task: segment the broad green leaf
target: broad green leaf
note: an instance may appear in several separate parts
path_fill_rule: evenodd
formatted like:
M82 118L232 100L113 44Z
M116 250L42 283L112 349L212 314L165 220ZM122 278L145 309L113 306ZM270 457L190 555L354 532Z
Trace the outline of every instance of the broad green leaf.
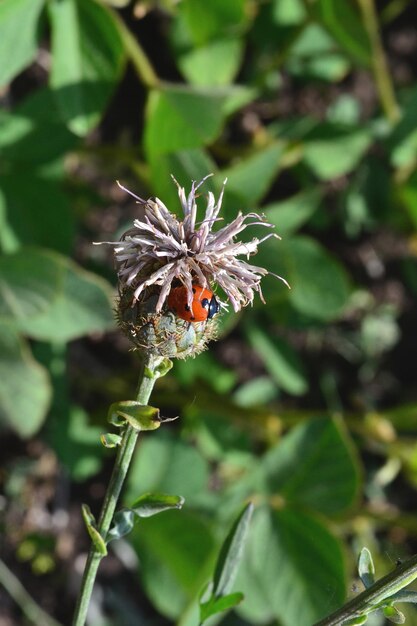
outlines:
M227 177L227 184L225 190L225 203L227 212L233 206L235 214L237 207L241 208L241 205L251 208L261 201L268 190L281 167L281 162L284 150L282 145L274 143L245 159L238 161L227 169L220 172L215 176L215 182L219 188Z
M31 436L38 431L44 420L51 401L51 387L47 372L41 365L34 360L26 343L10 330L8 326L0 325L0 423L12 429L20 436L26 438Z
M146 151L149 156L173 152L180 150L202 147L213 142L220 132L225 118L224 108L227 95L222 91L204 90L192 88L185 86L168 86L162 89L152 91L149 96L146 115L147 119L144 138Z
M234 523L221 549L216 566L213 579L213 586L212 595L216 598L225 596L231 592L235 581L243 554L248 531L253 511L253 504L249 503L243 510Z
M323 194L320 189L314 188L312 189L298 193L282 201L269 204L263 207L262 211L266 216L268 221L272 223L276 226L276 232L283 237L287 237L292 234L302 226L314 213L317 209Z
M367 548L362 548L359 559L358 564L358 570L359 576L366 589L375 583L375 570L373 561L372 556L370 552Z
M242 40L237 38L230 37L225 39L217 39L199 47L193 48L184 53L179 55L178 64L181 71L188 81L192 84L198 86L221 86L229 84L234 78L238 70L241 63L244 49Z
M45 4L45 0L1 0L0 5L0 86L4 86L11 80L35 58L38 45L38 25L40 14Z
M322 418L314 418L300 424L282 439L280 443L267 452L261 461L260 470L268 492L282 496L287 505L305 507L326 514L337 514L353 504L358 491L358 467L349 442L341 428L332 419Z
M173 619L177 618L191 601L196 602L199 591L209 576L213 563L214 541L206 520L184 509L180 514L176 511L168 511L162 515L142 520L131 535L132 544L140 557L141 566L140 571L142 583L149 597L157 609L164 615Z
M50 254L51 261L58 266L62 273L62 278L54 300L45 312L33 317L20 320L18 326L21 331L37 339L53 341L69 341L92 332L101 332L114 328L114 317L111 298L112 292L110 287L104 280L93 274L82 269L69 260L62 256Z
M57 257L52 253L34 249L22 249L15 253L0 258L0 321L10 323L23 323L35 318L48 310L56 299L58 292L62 287L64 276L64 266L57 261Z
M296 310L301 313L320 320L330 320L336 318L342 311L347 302L350 292L349 282L343 267L315 240L302 236L298 236L279 242L272 240L262 243L257 258L257 264L268 268L268 270L284 277L290 285L291 289L283 292Z
M200 604L200 621L202 625L208 618L212 616L230 609L238 605L244 599L244 595L240 591L217 598L215 597L210 598L207 602Z
M341 605L344 599L345 581L343 557L339 542L333 537L323 525L312 516L300 511L295 512L287 509L275 511L264 507L256 511L251 526L249 540L237 581L237 587L245 594L245 600L237 610L244 618L252 616L257 605L264 603L264 615L269 611L285 626L303 625L312 624Z
M345 51L356 61L366 66L370 66L372 57L369 39L364 26L359 15L355 9L355 4L338 0L318 0L311 4L313 13L329 31L337 41L344 51Z
M345 128L330 124L321 124L305 138L304 147L304 161L320 180L330 180L347 174L356 167L371 144L373 138L366 128Z
M62 464L75 482L82 482L99 471L101 467L104 450L99 444L102 427L92 423L88 414L80 406L71 406L66 410L62 409L63 400L61 396L59 408L52 407L51 417L48 421L47 438Z
M282 26L291 26L300 24L306 19L307 13L302 0L273 0L273 21Z
M182 150L167 154L151 154L149 160L151 175L152 187L156 196L164 200L163 201L174 213L179 214L180 208L177 189L171 178L171 173L175 178L179 184L185 188L187 192L190 188L192 180L201 181L208 173L215 173L217 170L217 166L206 151L199 148L187 150ZM209 191L216 192L212 178L208 178L204 185L203 192L204 197ZM198 204L204 206L203 197Z
M288 71L304 80L314 78L329 81L338 81L342 80L349 70L350 65L345 56L337 51L334 40L320 25L312 23L302 29L299 36L291 47L291 53L286 64Z
M278 390L276 385L272 379L268 376L260 376L250 380L242 385L234 392L233 396L234 402L240 406L245 408L258 405L265 405L276 397Z
M286 342L277 337L273 338L255 325L247 325L246 330L246 334L252 346L262 360L268 372L274 379L279 387L283 390L294 395L302 395L308 390L308 383L303 370L302 364L295 352Z
M171 493L180 492L190 507L199 501L203 502L208 489L209 473L208 465L199 452L188 443L181 441L177 436L171 437L161 431L157 437L150 437L143 440L135 455L131 470L128 477L128 483L126 501L130 502L135 498L137 493L141 491Z
M74 220L68 196L62 189L62 184L27 172L24 176L24 184L22 184L22 173L14 173L0 177L0 242L5 252L14 252L23 244L42 246L65 253L70 253L73 245L74 229ZM39 136L35 143L45 143Z
M13 112L0 111L0 145L2 153L2 157L16 169L30 166L33 169L38 169L48 162L62 157L64 153L77 145L80 140L63 125L56 102L50 89L42 88L32 93L16 107ZM39 194L40 199L45 197ZM25 170L25 175L29 174Z
M205 0L189 0L179 5L179 14L181 18L185 23L192 40L195 45L201 45L211 40L219 38L225 35L229 36L235 33L239 26L243 25L246 20L246 14L245 0L235 0L232 2L224 2L224 0L212 0L208 2Z
M88 133L98 122L121 74L124 54L119 30L109 11L95 0L53 0L49 3L52 35L52 69L50 79L50 84L55 94L63 118L73 132L82 136Z

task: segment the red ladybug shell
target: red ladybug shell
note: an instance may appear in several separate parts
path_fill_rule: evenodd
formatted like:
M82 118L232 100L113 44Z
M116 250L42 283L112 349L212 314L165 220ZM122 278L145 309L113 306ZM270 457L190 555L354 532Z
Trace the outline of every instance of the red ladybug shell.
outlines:
M191 308L188 305L187 288L183 286L173 288L168 297L168 305L175 314L182 319L189 322L201 322L212 318L218 312L220 307L218 302L211 291L196 284L192 287L193 293L193 299Z

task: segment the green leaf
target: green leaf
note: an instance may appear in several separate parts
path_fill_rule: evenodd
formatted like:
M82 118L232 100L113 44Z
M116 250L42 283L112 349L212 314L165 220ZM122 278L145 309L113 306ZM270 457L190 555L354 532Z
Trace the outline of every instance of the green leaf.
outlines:
M163 494L144 494L133 504L131 508L126 508L119 511L115 514L112 527L107 534L106 541L109 541L120 538L131 532L133 528L140 518L145 518L153 516L165 511L176 509L181 509L184 503L184 499L180 496L175 496Z
M362 548L359 559L358 564L358 570L359 576L366 589L375 583L375 570L373 561L371 553L367 548Z
M48 375L45 369L34 360L26 343L6 326L0 325L0 423L12 428L19 436L26 438L31 436L38 431L44 420L51 401L51 387Z
M24 176L24 184L22 184L22 172L0 176L0 239L3 249L8 252L14 252L23 244L42 246L69 254L72 249L74 234L74 219L68 196L62 190L62 184L28 172ZM34 137L36 143L46 143L39 137Z
M267 452L261 462L260 470L268 492L272 494L278 494L289 504L308 508L326 514L337 514L353 504L358 491L358 467L349 442L341 427L335 421L325 418L316 418L300 424L284 437L280 443Z
M221 86L230 84L236 75L242 60L244 49L243 40L231 37L226 39L217 39L197 48L192 48L186 52L179 55L178 62L179 67L182 73L191 84L198 86Z
M210 575L213 562L214 540L207 520L188 510L183 510L180 515L175 510L147 519L142 519L131 535L131 542L140 558L141 566L141 582L154 605L163 615L176 619L191 602L196 602L199 591Z
M127 423L139 431L146 431L158 429L161 424L161 420L159 416L159 409L147 405L143 405L136 401L123 401L114 403L110 406L108 414L108 421L112 424L118 427L124 427Z
M69 341L93 332L102 332L113 328L115 324L112 306L112 291L108 283L96 275L82 269L65 257L51 254L51 259L62 269L63 277L55 298L48 310L36 317L20 321L18 326L21 331L36 339L54 341Z
M122 42L118 28L109 11L95 0L52 0L49 4L52 35L52 67L50 79L50 85L54 91L63 118L74 133L82 136L88 133L98 122L120 76L124 58Z
M212 143L220 132L225 117L224 108L226 97L221 91L201 90L184 86L168 86L163 89L155 90L150 93L147 108L147 122L145 132L145 144L147 155L152 155L168 153L186 149L197 148Z
M225 35L229 36L237 30L246 21L247 13L245 0L235 0L232 2L225 2L222 0L211 0L209 3L204 0L187 0L187 2L179 4L179 15L186 25L194 45L201 45L213 39L218 39Z
M337 51L334 40L320 25L312 23L304 27L301 31L299 36L291 47L291 53L288 58L286 65L288 71L301 79L307 80L316 79L337 82L343 79L349 70L350 65L345 56Z
M397 609L396 607L392 606L387 606L382 609L385 617L391 622L395 623L396 624L404 624L406 620L404 614Z
M220 598L213 597L206 602L200 604L200 623L202 624L210 617L214 615L231 609L241 603L244 598L243 594L239 592L237 592L219 597Z
M351 128L328 123L319 124L304 140L304 161L320 180L330 180L347 174L356 167L370 145L372 141L372 136L366 128L355 127Z
M215 173L217 170L217 166L208 153L205 150L198 148L187 150L181 150L174 153L166 154L151 154L149 161L151 175L152 187L157 197L162 198L165 204L178 215L180 208L177 190L171 178L171 173L182 187L189 189L191 180L201 181L208 173ZM212 177L208 178L204 185L204 194L216 191Z
M287 237L292 234L307 222L317 209L320 203L322 196L322 190L313 188L294 195L282 201L266 205L261 209L266 216L268 221L276 226L276 232L283 237Z
M335 318L340 314L347 303L350 292L350 287L347 276L342 266L315 240L302 236L298 236L279 242L270 240L263 243L257 256L257 264L268 268L268 270L284 277L290 285L291 289L284 292L291 304L298 312L320 320L330 320Z
M312 6L313 15L317 17L334 37L342 48L345 51L356 61L366 66L370 66L372 57L369 39L364 26L352 3L344 2L340 2L340 0L317 0Z
M178 491L183 495L189 506L195 506L197 502L204 503L207 497L209 478L209 468L207 462L196 449L176 436L172 437L168 433L159 432L158 437L148 438L143 441L136 452L128 478L127 495L126 494L127 503L135 498L137 493L141 491L171 493Z
M213 596L218 597L227 595L232 589L242 557L251 518L253 511L253 504L249 503L243 510L233 525L221 549L214 573L213 584Z
M238 609L238 613L250 621L259 611L259 604L264 610L264 616L270 611L285 626L304 625L311 624L338 607L343 603L345 588L343 555L339 543L320 522L310 515L300 511L294 511L287 509L276 511L264 507L256 510L252 523L247 547L239 573L237 584L245 595L245 601Z
M297 356L296 352L284 341L276 337L273 338L268 334L264 332L255 324L246 326L245 330L251 344L262 360L268 372L274 379L279 387L290 394L297 395L302 395L308 390L308 384L301 362Z
M100 440L103 446L111 449L116 447L120 445L122 440L122 436L112 433L107 433L100 436Z
M102 427L91 423L91 419L84 409L78 406L70 406L66 411L63 405L63 399L61 394L58 400L60 407L51 411L52 417L48 422L47 433L47 438L62 464L74 481L81 482L98 472L101 467L104 450L99 444Z
M57 105L52 92L47 88L42 88L32 93L15 108L13 112L0 111L0 145L2 149L2 158L6 160L16 169L30 165L31 169L37 169L46 163L63 156L63 153L76 146L79 141L78 137L71 133L62 123ZM44 202L46 197L40 196ZM25 176L30 172L25 171Z
M0 86L4 86L10 81L35 58L38 45L38 24L40 15L46 0L1 0L0 5Z
M34 249L22 249L15 253L0 258L0 322L22 323L26 320L32 319L48 310L57 296L58 291L62 284L64 275L64 266L57 261L57 257L52 253Z
M132 505L132 509L138 517L144 518L152 516L164 511L172 509L181 509L185 501L182 496L170 495L159 493L148 493L139 497Z
M247 207L252 207L259 203L270 187L274 179L281 167L281 160L283 155L284 149L282 145L274 143L243 160L240 160L229 168L218 173L215 177L215 183L219 188L226 177L227 183L225 190L225 202L229 206L242 204Z
M96 521L88 505L84 504L82 506L82 513L85 524L89 535L96 549L102 557L107 555L107 550L105 542L99 532L96 525Z

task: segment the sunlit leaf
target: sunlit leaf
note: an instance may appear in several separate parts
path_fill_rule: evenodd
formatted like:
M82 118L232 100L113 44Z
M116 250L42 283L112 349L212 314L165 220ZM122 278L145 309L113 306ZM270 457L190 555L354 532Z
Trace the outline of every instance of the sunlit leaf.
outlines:
M50 84L55 94L63 118L74 132L82 136L89 132L98 122L114 89L116 81L120 76L123 60L123 48L119 31L110 13L100 4L92 0L54 0L49 3L52 37L52 69L50 79Z
M1 0L0 5L0 86L4 86L31 62L35 58L38 44L38 23L41 12L45 4L45 0Z

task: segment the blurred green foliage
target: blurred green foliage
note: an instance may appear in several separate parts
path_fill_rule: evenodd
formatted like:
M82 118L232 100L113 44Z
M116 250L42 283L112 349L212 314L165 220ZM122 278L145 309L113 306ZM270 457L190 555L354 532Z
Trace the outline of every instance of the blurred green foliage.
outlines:
M342 604L360 547L369 545L379 562L411 553L417 528L414 504L417 481L417 405L414 362L417 279L417 126L416 39L408 25L417 19L416 6L405 1L341 0L0 0L0 419L5 441L14 443L4 452L5 536L14 558L21 559L26 545L43 545L38 528L29 526L16 539L13 519L32 506L26 492L34 469L21 461L33 441L42 443L40 457L53 452L68 479L82 486L105 478L98 472L112 460L99 441L108 404L132 397L138 363L115 331L112 308L115 280L108 251L90 246L92 241L115 240L137 211L113 183L119 178L140 197L156 195L178 213L178 198L170 173L185 187L213 172L201 193L218 192L227 177L223 216L229 220L239 211L262 210L283 238L262 243L256 263L289 280L290 290L270 276L263 283L266 306L260 302L238 316L228 312L222 320L220 342L195 360L176 363L172 373L160 382L151 404L182 419L142 438L127 485L126 501L134 501L146 490L183 495L185 508L140 521L130 537L140 562L136 584L146 596L147 624L159 624L160 614L182 626L198 623L198 598L211 575L224 534L246 501L256 504L235 590L244 592L245 598L226 619L228 624L274 624L308 626ZM123 591L117 586L106 599L107 625L140 623L141 609L123 601ZM48 572L52 569L53 542L47 542ZM417 625L417 617L407 608L408 623ZM68 622L56 600L57 617Z

